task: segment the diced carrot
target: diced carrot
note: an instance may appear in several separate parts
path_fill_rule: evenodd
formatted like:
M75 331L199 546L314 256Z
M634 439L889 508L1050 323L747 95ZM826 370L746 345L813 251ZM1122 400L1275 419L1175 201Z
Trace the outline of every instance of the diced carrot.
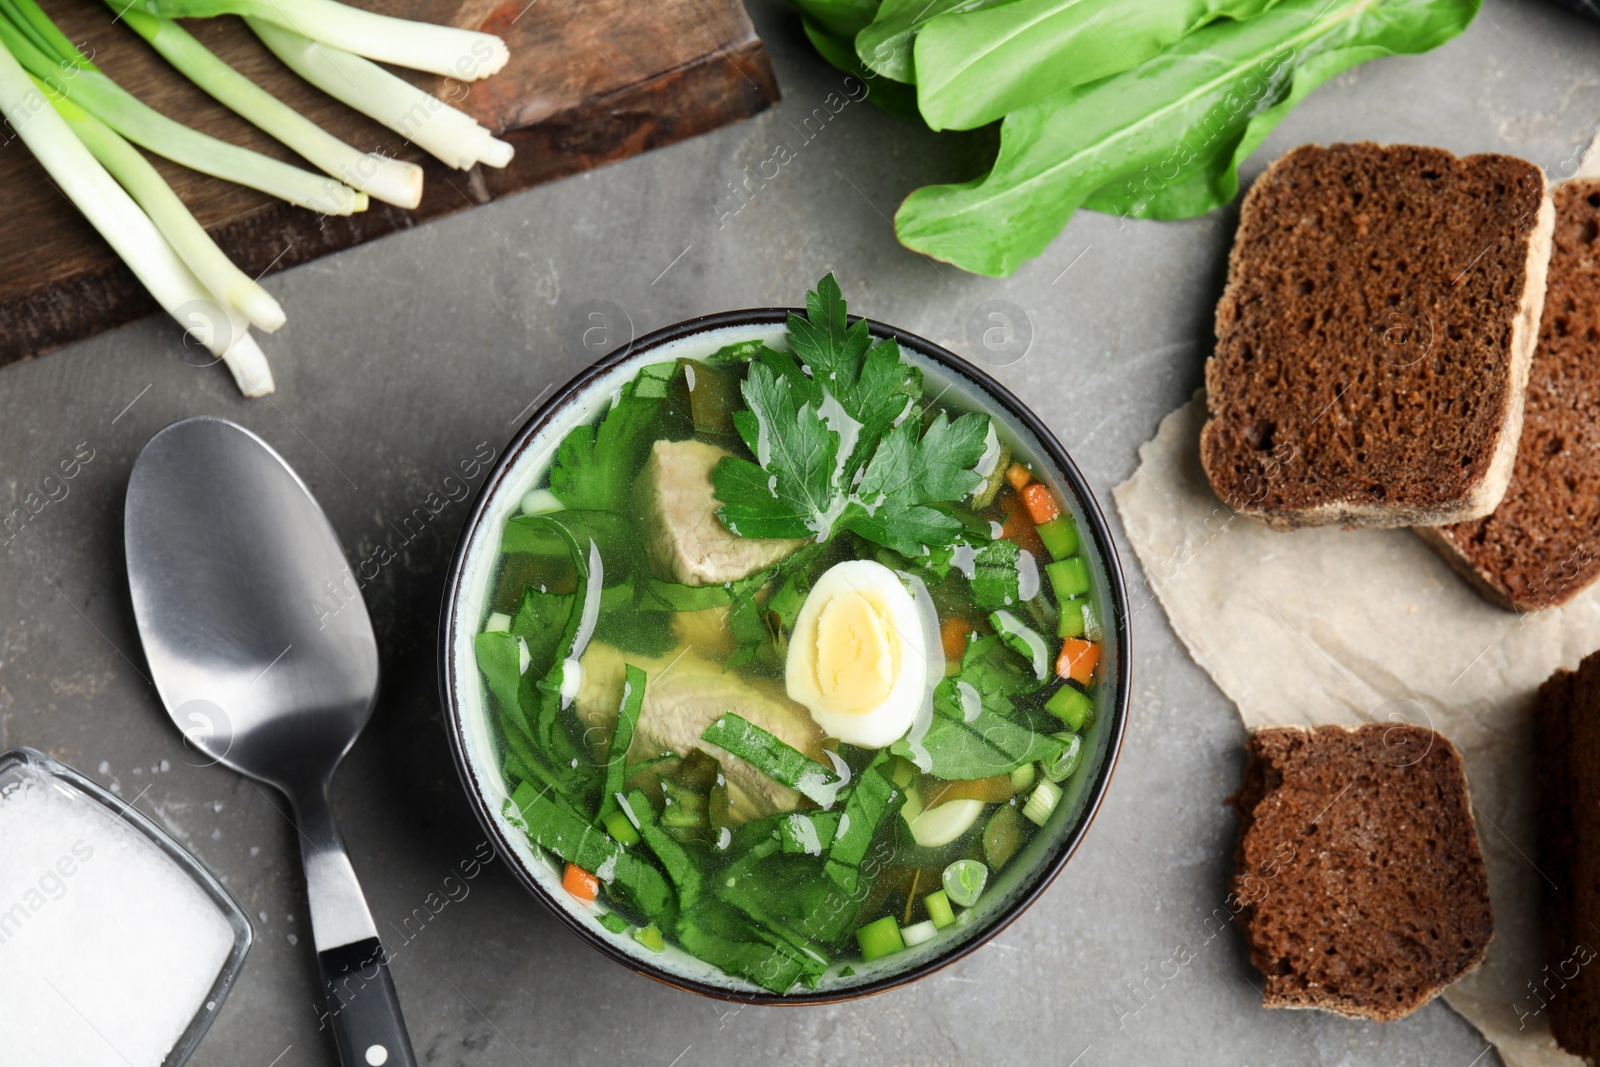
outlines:
M1032 554L1036 560L1046 560L1050 558L1037 532L1036 526L1015 492L1007 488L999 496L998 505L1004 517L1000 537L1015 542L1018 546Z
M1070 637L1063 640L1062 650L1056 668L1058 676L1077 682L1082 685L1088 685L1092 679L1094 671L1100 659L1101 649L1099 644L1074 637Z
M1020 463L1012 463L1008 468L1005 475L1007 481L1013 489L1019 492L1033 480L1033 476L1026 466Z
M971 630L971 625L969 621L958 616L948 616L941 621L940 634L943 653L947 661L959 660L964 653L968 642L968 635Z
M586 904L594 902L598 894L599 882L595 875L571 863L566 864L562 885L568 893Z
M925 809L947 801L961 799L973 799L988 803L998 803L1010 800L1015 794L1009 775L1002 775L989 778L953 781L927 779L919 790Z
M1043 524L1059 517L1060 509L1047 487L1043 483L1034 482L1024 487L1020 492L1021 498L1035 524Z

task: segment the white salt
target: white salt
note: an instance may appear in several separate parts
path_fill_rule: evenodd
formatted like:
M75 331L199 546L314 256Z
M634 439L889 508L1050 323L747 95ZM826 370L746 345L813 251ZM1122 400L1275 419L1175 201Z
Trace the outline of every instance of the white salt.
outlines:
M57 1067L158 1067L204 1002L232 947L233 931L217 905L158 847L103 806L46 780L27 775L12 783L0 799L0 1006L0 1062Z

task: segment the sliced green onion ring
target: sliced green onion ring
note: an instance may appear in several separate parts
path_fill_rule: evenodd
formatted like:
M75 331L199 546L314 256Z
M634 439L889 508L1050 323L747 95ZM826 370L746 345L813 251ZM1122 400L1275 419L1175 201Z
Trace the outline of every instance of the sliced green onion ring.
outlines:
M945 868L942 877L944 889L950 901L963 907L970 907L975 904L986 885L989 871L986 865L976 860L965 859L956 861Z

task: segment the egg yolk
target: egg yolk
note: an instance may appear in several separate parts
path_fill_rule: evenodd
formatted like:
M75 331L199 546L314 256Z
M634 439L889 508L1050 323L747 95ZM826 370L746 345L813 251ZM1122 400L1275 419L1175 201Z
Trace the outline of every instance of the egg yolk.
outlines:
M817 689L830 710L847 714L863 714L879 707L889 696L899 672L899 641L885 612L867 597L856 591L836 593L822 607L817 618L815 670Z

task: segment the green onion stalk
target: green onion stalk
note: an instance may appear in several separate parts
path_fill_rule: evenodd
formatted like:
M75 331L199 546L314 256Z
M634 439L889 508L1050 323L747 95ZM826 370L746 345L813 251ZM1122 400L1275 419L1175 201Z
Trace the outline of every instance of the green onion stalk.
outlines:
M272 374L244 319L209 292L140 207L74 133L9 48L0 48L0 112L54 181L112 247L161 306L228 366L242 392L251 397L273 392Z
M381 201L405 208L417 208L422 193L422 170L417 165L388 156L361 151L336 138L221 60L177 23L132 9L123 12L123 20L179 71L214 98L328 174ZM121 0L106 0L115 9Z
M67 98L52 96L47 85L35 79L36 86L48 97L69 128L142 209L180 258L214 295L242 313L251 324L271 333L283 324L285 316L277 302L262 286L238 269L219 248L148 160L123 138Z
M121 11L133 10L168 19L207 17L228 14L271 23L339 49L375 60L469 82L499 72L510 56L503 39L487 33L386 16L329 0L131 0L113 0L113 7Z
M32 0L0 0L0 44L29 72L130 141L186 167L256 189L289 202L327 214L344 215L367 208L368 195L335 180L200 133L152 109L112 81L80 53Z

